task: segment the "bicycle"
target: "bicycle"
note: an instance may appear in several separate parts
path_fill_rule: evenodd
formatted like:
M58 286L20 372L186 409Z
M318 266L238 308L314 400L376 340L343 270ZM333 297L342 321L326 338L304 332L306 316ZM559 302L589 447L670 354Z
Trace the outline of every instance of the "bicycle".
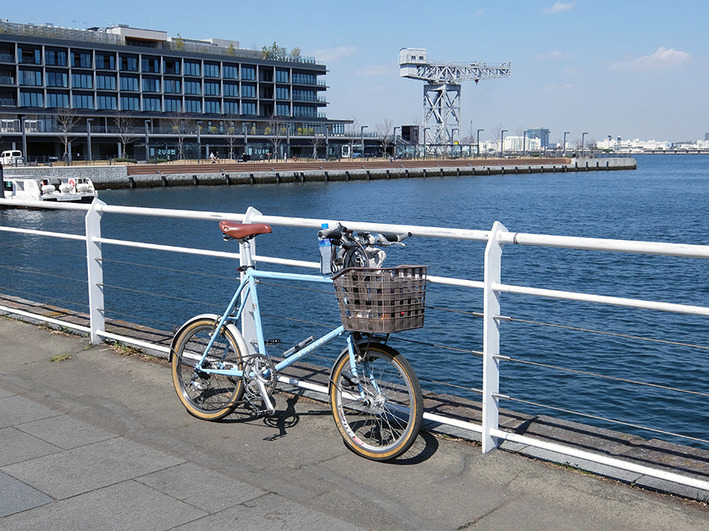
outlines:
M409 235L355 234L338 224L318 232L320 241L331 242L329 270L333 277L256 270L249 242L258 235L272 232L270 225L220 221L220 227L226 240L237 240L241 245L241 281L223 315L201 314L183 324L172 340L170 355L173 383L180 401L191 415L201 419L216 421L229 415L242 404L260 414L274 415L275 411L272 396L277 386L279 372L336 338L346 334L346 345L332 367L328 387L330 405L336 425L347 447L365 458L382 461L396 458L408 450L418 435L422 421L423 403L421 388L415 372L405 357L387 343L389 333L423 326L426 266L405 266L387 269L380 267L385 255L380 246L399 245ZM316 339L312 336L284 352L280 360L269 355L262 325L256 282L262 279L299 282L329 283L334 285L343 324ZM252 314L255 328L255 349L250 349L238 326L246 313Z

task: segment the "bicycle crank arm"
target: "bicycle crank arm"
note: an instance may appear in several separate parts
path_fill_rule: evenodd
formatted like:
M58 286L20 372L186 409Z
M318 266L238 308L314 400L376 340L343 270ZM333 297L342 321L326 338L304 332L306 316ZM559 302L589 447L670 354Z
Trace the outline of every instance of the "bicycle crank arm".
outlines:
M275 408L271 400L265 385L261 378L256 377L256 382L258 386L264 405L269 415L273 415L275 412Z

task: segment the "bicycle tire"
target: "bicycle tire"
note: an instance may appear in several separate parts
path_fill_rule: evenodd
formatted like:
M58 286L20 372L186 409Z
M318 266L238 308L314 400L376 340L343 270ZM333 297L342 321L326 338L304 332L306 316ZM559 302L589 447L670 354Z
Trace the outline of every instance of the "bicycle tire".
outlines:
M175 339L172 360L172 373L173 383L179 399L190 414L204 420L219 420L232 413L243 396L244 391L243 380L239 377L210 374L195 375L194 366L202 356L218 321L210 316L196 320L185 327ZM223 326L204 362L209 366L224 368L243 367L242 355L231 329Z
M371 460L384 461L396 458L406 452L414 442L420 429L423 415L423 400L420 384L411 365L397 350L380 343L362 343L359 347L361 354L357 356L356 369L362 387L366 395L366 400L362 400L359 387L352 374L348 350L343 351L333 367L330 383L330 399L333 417L346 445L354 452Z

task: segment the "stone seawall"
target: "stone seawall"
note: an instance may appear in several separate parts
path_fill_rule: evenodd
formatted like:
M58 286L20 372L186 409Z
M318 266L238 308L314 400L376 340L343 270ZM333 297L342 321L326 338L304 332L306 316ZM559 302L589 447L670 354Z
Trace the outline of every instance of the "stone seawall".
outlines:
M233 165L227 170L222 169L210 172L191 171L178 165L156 167L154 173L146 173L148 167L140 165L141 175L131 175L126 166L87 166L6 168L6 176L90 177L97 189L142 188L173 186L267 184L394 179L489 175L628 170L637 168L636 161L630 158L585 158L572 160L566 163L546 163L542 160L537 163L515 163L512 159L488 164L433 165L422 160L420 167L402 167L394 163L389 167L367 168L365 163L358 168L345 169L334 167L298 170L298 163L280 171L270 168L266 171L249 167L249 171L239 171L238 165Z

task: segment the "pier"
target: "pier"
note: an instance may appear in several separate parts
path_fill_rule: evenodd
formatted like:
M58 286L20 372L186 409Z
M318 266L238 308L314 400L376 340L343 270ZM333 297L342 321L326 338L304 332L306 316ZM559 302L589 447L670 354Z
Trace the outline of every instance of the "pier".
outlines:
M218 162L145 164L100 166L73 166L6 168L7 176L78 177L89 177L97 189L144 188L174 186L240 185L381 180L386 179L432 178L491 175L631 170L638 168L633 158L560 158L552 159L530 158L513 159L367 160L291 162L266 161L235 163Z

